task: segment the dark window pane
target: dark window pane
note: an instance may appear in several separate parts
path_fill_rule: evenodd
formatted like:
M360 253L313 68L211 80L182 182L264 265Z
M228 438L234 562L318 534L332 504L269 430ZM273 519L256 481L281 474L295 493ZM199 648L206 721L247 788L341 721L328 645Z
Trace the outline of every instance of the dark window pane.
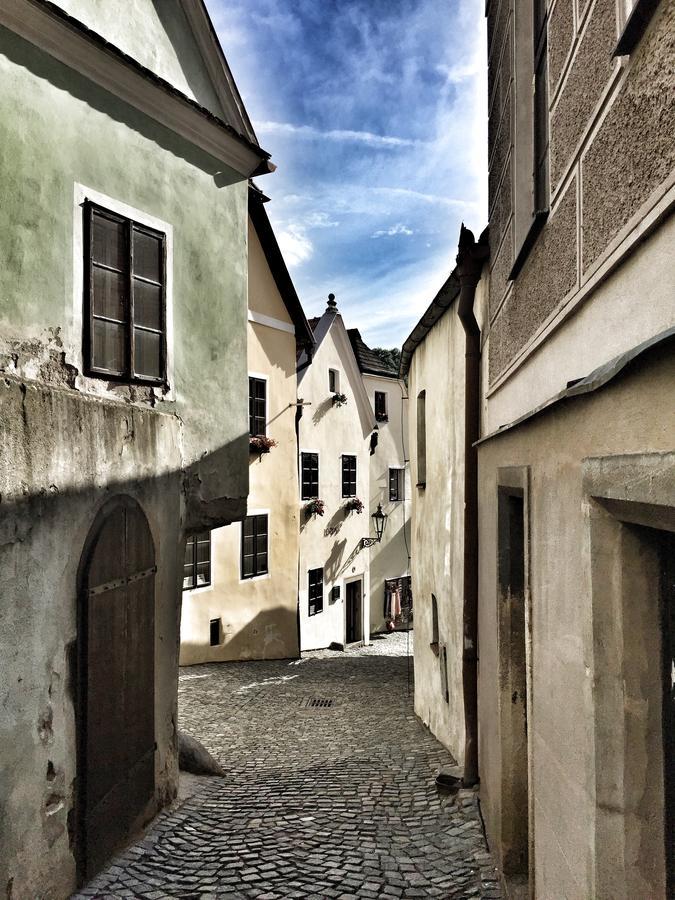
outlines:
M162 290L160 286L152 285L134 278L134 320L135 324L161 330L162 326L162 316L161 312L162 300Z
M244 556L242 563L242 577L252 577L254 574L253 556Z
M161 335L134 329L135 374L155 378L161 378Z
M256 552L259 554L267 550L267 534L258 534L256 538Z
M123 374L125 367L125 327L123 326L95 319L93 323L93 365L97 368L101 368L117 374Z
M162 281L162 244L161 239L147 234L134 228L133 237L133 273L158 282Z
M200 542L197 546L197 559L198 563L209 562L210 558L210 542Z
M126 228L124 222L117 222L94 212L93 219L93 235L92 260L123 271L128 271L127 265Z
M189 537L186 543L185 558L185 565L192 565L194 558L194 548L195 546L193 537Z
M197 584L200 585L208 584L210 581L210 562L204 563L197 563L196 572L197 570Z
M127 306L126 302L127 292L125 275L93 266L93 308L94 314L121 321L127 321L126 310Z

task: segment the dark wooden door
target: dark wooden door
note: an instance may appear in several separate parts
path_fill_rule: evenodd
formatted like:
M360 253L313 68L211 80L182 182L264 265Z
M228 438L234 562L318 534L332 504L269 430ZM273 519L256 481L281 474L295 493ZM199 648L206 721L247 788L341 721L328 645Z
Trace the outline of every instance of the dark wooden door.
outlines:
M663 699L662 713L664 769L664 794L667 896L675 898L675 533L663 534L661 550L662 649Z
M361 581L349 582L346 587L346 643L353 643L362 639L361 614Z
M140 507L129 498L116 498L107 505L94 524L85 554L79 622L80 662L80 776L83 784L80 808L80 851L81 875L91 877L139 825L144 811L154 795L154 599L155 563L153 542L147 521Z

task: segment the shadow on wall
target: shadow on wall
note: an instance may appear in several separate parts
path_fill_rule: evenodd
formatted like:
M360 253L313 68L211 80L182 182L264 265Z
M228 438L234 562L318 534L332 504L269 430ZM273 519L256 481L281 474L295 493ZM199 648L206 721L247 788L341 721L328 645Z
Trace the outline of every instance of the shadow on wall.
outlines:
M294 598L293 607L276 606L260 612L249 622L237 631L227 630L232 627L221 617L220 628L220 645L209 646L208 622L206 623L204 641L200 643L187 641L181 643L181 665L189 666L204 662L222 662L285 659L297 659L299 655L297 612L297 598ZM232 606L236 603L236 598L231 597Z
M317 406L312 416L312 420L314 424L318 424L322 419L333 407L333 400L331 396L320 402Z
M335 581L339 574L342 561L347 543L346 539L342 539L333 543L330 553L324 565L324 583Z

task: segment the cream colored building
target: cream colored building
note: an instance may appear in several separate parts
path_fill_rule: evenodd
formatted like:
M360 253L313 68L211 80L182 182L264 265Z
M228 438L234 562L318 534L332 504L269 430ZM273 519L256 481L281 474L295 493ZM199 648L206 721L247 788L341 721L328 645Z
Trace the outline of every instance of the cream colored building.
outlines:
M370 450L376 428L375 417L343 322L332 296L322 317L312 321L315 343L313 355L301 354L298 366L298 396L302 411L298 426L300 489L296 496L296 509L300 510L299 617L302 650L369 641L370 628L369 549L363 546L363 539L374 535L369 509L369 482ZM308 514L307 507L315 498L324 502L324 515ZM345 508L356 498L364 505L361 513Z
M675 717L672 674L675 666L675 170L675 106L670 65L675 49L675 3L587 4L583 10L569 0L555 0L533 23L531 3L488 2L490 79L490 231L477 242L463 230L453 296L437 304L438 320L426 329L424 318L403 347L403 370L409 367L411 396L426 390L424 421L411 419L413 474L426 454L426 483L412 509L415 536L445 534L445 541L413 540L417 672L424 671L434 612L423 613L433 578L461 560L462 572L439 607L439 635L462 666L463 720L447 741L472 784L480 777L481 803L489 843L499 862L508 896L608 900L675 896ZM448 498L463 489L463 517L447 520L459 506L427 497L434 474L431 444L444 437L450 447L457 441L456 474L445 478ZM445 740L443 696L428 697L430 726ZM429 378L434 371L439 394L451 393L445 403L433 405ZM464 728L464 753L454 749Z
M183 665L212 661L298 657L298 581L299 517L296 430L296 350L312 343L311 331L286 268L263 205L263 197L251 189L249 203L248 387L249 395L249 429L252 436L262 435L276 442L266 453L252 449L249 458L249 494L246 520L196 536L188 544L185 558L180 661Z
M397 377L397 372L390 370L363 341L358 329L349 329L348 334L370 404L374 412L377 426L377 444L370 456L369 512L371 516L380 508L387 517L381 541L370 547L370 633L386 632L388 623L399 629L412 628L412 597L409 572L411 487L407 462L408 398L404 382Z

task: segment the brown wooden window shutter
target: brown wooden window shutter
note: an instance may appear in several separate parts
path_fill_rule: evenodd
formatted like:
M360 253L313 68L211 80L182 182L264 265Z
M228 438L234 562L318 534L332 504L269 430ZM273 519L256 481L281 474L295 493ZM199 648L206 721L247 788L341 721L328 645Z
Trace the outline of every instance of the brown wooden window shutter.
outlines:
M164 234L87 201L85 207L85 324L84 345L87 374L125 382L163 384L166 380L166 238Z

